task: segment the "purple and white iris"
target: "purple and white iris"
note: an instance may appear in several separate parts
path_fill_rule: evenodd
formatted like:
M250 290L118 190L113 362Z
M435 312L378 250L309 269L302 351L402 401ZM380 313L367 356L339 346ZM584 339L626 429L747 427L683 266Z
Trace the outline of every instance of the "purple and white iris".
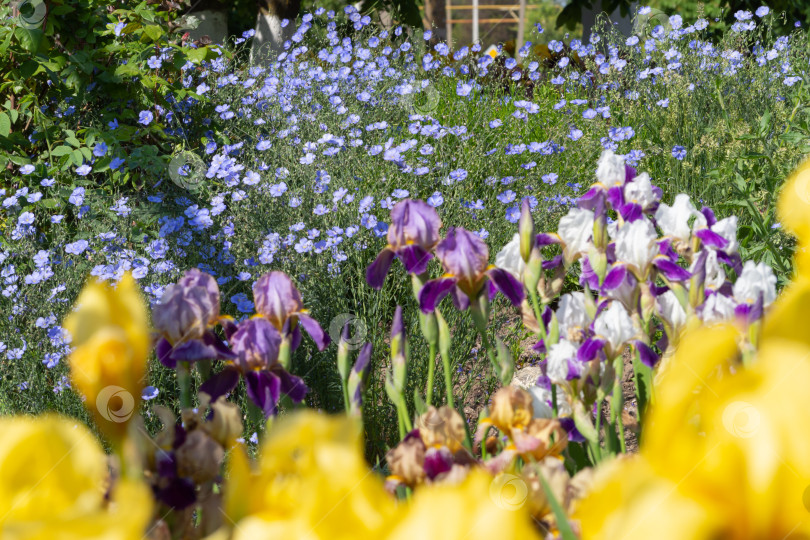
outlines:
M760 320L763 310L776 299L776 277L765 263L741 262L736 236L737 219L734 215L718 221L710 208L697 209L686 194L678 194L671 205L661 201L661 190L650 182L649 176L626 165L623 158L605 150L597 168L597 181L560 222L557 233L536 235L535 247L549 250L559 243L567 268L579 261L582 291L562 294L554 310L547 300L539 315L540 340L533 350L543 354L544 379L563 388L570 404L579 399L590 405L608 367L630 347L644 365L655 368L661 355L677 342L681 331L692 317L708 323L735 319L744 329ZM520 257L519 234L495 257L500 266L526 281L526 259ZM553 268L544 261L543 269Z

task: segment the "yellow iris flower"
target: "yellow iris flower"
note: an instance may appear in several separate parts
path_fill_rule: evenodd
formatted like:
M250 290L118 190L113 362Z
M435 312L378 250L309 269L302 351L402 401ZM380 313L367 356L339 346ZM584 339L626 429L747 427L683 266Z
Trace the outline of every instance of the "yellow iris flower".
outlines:
M797 275L810 278L810 158L802 163L789 178L783 187L778 203L777 210L780 220L785 229L794 234L798 240L798 244L795 256Z
M50 415L34 418L24 417L0 419L0 431L3 435L0 449L0 537L9 540L78 540L82 539L139 540L143 538L150 518L152 505L150 492L144 485L124 480L116 481L109 500L104 499L108 474L106 457L94 436L87 428L73 420Z
M139 402L151 346L149 331L148 312L136 283L130 274L126 274L116 286L94 281L89 282L79 295L76 310L65 319L64 326L72 338L72 344L75 348L70 357L71 379L76 389L86 398L85 405L96 419L99 429L114 440L120 439L125 429L126 423L136 409Z
M355 419L341 416L331 417L311 411L302 411L276 421L262 447L257 469L253 470L244 451L236 448L230 459L223 509L233 540L276 537L310 539L360 539L439 538L443 539L538 538L525 507L505 508L498 506L491 493L492 477L483 471L475 471L459 485L425 486L416 491L410 502L397 502L386 492L380 474L370 469L363 458L361 426ZM229 538L229 531L221 530L213 538Z
M224 505L225 523L236 523L233 539L266 538L276 531L302 531L308 534L292 533L301 538L378 538L385 527L396 515L396 503L385 490L382 481L366 464L363 457L360 424L350 417L331 417L311 411L304 411L275 421L263 444L257 470L253 471L243 450L236 448L230 459Z

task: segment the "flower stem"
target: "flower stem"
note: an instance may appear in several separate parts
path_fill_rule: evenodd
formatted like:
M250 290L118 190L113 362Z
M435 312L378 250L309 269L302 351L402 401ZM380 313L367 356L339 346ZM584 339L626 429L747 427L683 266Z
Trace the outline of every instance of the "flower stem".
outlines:
M406 433L412 431L412 426L404 396L400 395L399 399L400 403L399 404L402 418L404 426L406 430Z
M177 379L179 387L180 407L181 411L191 407L190 390L190 383L191 383L189 362L185 361L182 361L177 363Z
M398 412L398 416L399 436L400 440L404 440L405 437L407 433L403 420L401 411L398 406L397 408Z
M350 400L347 382L346 380L342 380L341 382L343 394L345 412L350 413Z
M211 374L212 361L210 360L201 360L196 363L199 374L200 374L201 380L203 382L207 381L210 378Z
M537 321L539 330L538 334L542 339L546 339L546 334L542 319L542 312L541 307L539 303L536 291L529 289L529 294L531 301L535 317Z
M622 386L623 374L623 358L620 354L614 361L615 378L611 401L611 423L618 434L621 452L626 454L626 447L624 433L622 416L623 404Z
M453 391L452 369L449 354L443 352L441 353L442 359L445 382L447 401L448 406L455 409Z
M601 425L602 416L601 411L602 409L603 399L597 399L597 406L596 423L595 427L597 436L597 438L600 431ZM601 453L601 447L597 439L596 443L591 443L591 449L593 453L597 463L601 461L602 458Z
M620 446L622 453L627 453L624 429L623 423L620 412L618 422L618 430L619 436Z
M493 367L494 375L497 376L499 372L499 368L494 349L492 348L489 340L484 331L478 331L482 339L482 346L485 350L488 357Z
M432 406L432 401L434 385L436 354L436 344L431 342L429 345L429 352L428 375L426 393L426 402L428 406Z
M556 385L552 382L551 387L552 402L553 412L553 417L556 418L558 417L558 408L557 389Z

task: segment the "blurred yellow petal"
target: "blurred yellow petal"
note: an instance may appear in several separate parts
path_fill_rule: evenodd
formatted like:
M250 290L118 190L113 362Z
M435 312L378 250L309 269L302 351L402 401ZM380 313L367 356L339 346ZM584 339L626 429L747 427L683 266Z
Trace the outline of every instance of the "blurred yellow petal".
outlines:
M105 456L91 432L78 421L70 421L54 416L45 416L37 418L20 417L0 419L0 431L2 438L0 445L0 516L4 516L2 521L33 520L41 518L43 508L47 508L52 516L62 518L97 507L103 499L102 486L107 473Z
M105 327L74 351L70 358L71 377L77 388L88 399L87 406L95 406L95 399L101 389L111 385L120 386L139 399L146 367L145 363L130 346L129 342L121 329L117 327Z
M85 406L93 415L100 430L114 441L120 440L125 434L128 420L136 413L140 401L146 367L146 358L140 356L132 347L124 332L118 327L104 327L90 338L82 345L73 351L69 358L72 380L77 391L85 397Z
M114 286L93 279L87 283L78 297L75 310L65 318L63 325L72 337L72 346L77 347L91 339L93 335L105 327L119 327L124 331L139 356L147 357L150 345L148 310L137 285L130 273L126 273L122 279Z
M253 517L242 521L235 531L232 540L277 539L314 540L318 540L326 537L316 535L308 524L302 521L293 519L286 521L265 521L259 518ZM362 539L363 537L358 535L352 537Z
M634 539L645 540L652 538L663 540L671 539L676 540L702 538L711 538L713 532L722 526L710 507L704 507L696 501L683 498L676 483L656 475L642 457L634 457L615 459L598 468L591 492L579 502L573 517L580 524L583 539L628 540Z
M393 529L387 539L392 540L433 540L490 540L503 538L527 539L540 538L530 517L527 503L528 489L518 477L513 477L512 482L493 484L493 477L480 470L473 470L461 485L435 485L422 487L415 494L407 508L403 521Z
M783 226L798 237L800 243L806 246L810 243L810 159L807 159L794 171L783 186L778 202L777 212Z
M71 377L77 390L85 397L85 406L94 416L100 430L115 442L124 436L128 419L136 412L143 386L151 344L147 310L134 279L128 273L114 286L96 281L88 282L78 297L76 309L64 320L64 327L72 335L74 350L70 355Z
M600 466L590 494L577 507L576 516L581 522L585 538L712 538L765 538L806 537L810 535L810 502L806 493L810 484L810 437L805 429L810 423L810 394L805 390L810 377L810 347L799 341L772 337L765 339L751 368L735 365L733 371L728 360L736 354L735 331L731 326L717 326L689 332L684 339L659 387L661 398L647 418L640 455L632 460L620 460L605 468Z
M117 482L110 501L104 500L107 471L106 457L92 433L75 420L47 415L35 418L17 418L0 420L0 433L4 434L0 446L0 529L3 533L2 538L18 540L82 539L93 538L135 540L143 538L152 510L151 493L145 485L125 481Z
M253 471L245 454L239 448L232 453L223 512L239 538L270 537L280 531L306 531L305 537L289 532L295 537L331 539L379 538L398 516L395 501L385 490L381 477L369 468L363 456L361 427L357 419L343 416L330 416L307 410L276 420L262 446L258 467ZM245 530L256 531L259 536L243 536Z
M794 267L798 276L810 277L810 159L806 159L791 175L782 188L778 202L777 214L785 229L797 236L798 242L794 256Z
M704 445L704 440L698 438L697 430L673 439L673 433L684 432L684 427L696 417L696 398L701 391L711 393L718 375L728 370L731 361L737 354L738 331L730 324L702 327L684 334L675 354L669 361L666 372L656 381L655 388L656 404L649 412L644 424L643 442L655 467L686 472L694 465L693 445Z
M810 276L799 279L786 287L771 307L764 320L763 324L761 340L765 341L777 338L800 341L810 346L810 332L807 331L808 317L810 317L810 280Z
M227 488L223 496L223 505L222 509L225 523L236 523L261 508L254 509L250 507L258 501L254 493L259 491L256 476L252 471L250 461L243 446L238 445L233 448L228 457L227 476Z

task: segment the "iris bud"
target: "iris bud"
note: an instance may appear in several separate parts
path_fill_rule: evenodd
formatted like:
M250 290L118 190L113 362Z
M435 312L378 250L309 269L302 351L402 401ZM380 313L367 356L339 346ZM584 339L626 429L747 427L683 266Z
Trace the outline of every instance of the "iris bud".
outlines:
M524 284L529 291L532 292L537 290L538 284L544 277L542 266L543 259L538 247L533 247L529 255L523 275L523 280Z
M350 401L350 410L352 414L359 415L361 410L366 381L371 367L371 359L372 347L371 343L366 343L361 350L356 362L348 377L348 389Z
M641 282L640 285L641 297L640 295L641 315L646 326L655 311L656 305L656 297L652 293L647 282Z
M401 306L397 306L394 317L391 334L392 375L392 382L398 393L401 394L404 388L407 376L407 366L408 346L405 332Z
M528 263L535 243L535 230L528 197L522 201L521 212L519 223L520 247L520 252L524 262Z
M450 333L449 327L442 315L438 312L436 312L436 317L438 325L439 341L438 340L440 354L444 357L449 356L451 343L452 343L452 337Z
M473 299L471 299L470 308L473 321L476 328L482 335L486 335L488 325L489 313L489 299L487 293L483 292Z
M434 346L438 344L439 338L439 329L437 320L434 312L425 314L420 311L419 315L420 327L423 335L428 343Z
M560 335L559 322L557 318L556 313L552 311L551 316L551 321L549 325L546 343L545 344L547 349L559 342Z
M347 381L349 374L350 367L349 356L349 323L348 321L344 324L338 344L337 357L337 363L338 371L343 382Z
M591 249L588 254L588 258L591 266L596 275L598 276L600 285L604 280L607 269L607 258L604 252L595 249Z

